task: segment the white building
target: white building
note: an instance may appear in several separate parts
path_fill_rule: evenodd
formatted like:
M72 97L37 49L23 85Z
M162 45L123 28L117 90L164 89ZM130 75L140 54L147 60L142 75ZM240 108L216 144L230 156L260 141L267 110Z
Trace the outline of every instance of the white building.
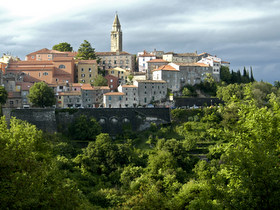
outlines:
M218 82L220 81L220 73L221 61L222 63L221 58L219 58L215 56L210 56L210 55L207 57L203 58L199 61L197 62L199 63L203 63L208 65L212 67L212 74L215 80Z
M142 52L138 53L138 68L139 72L144 72L146 73L148 69L148 64L147 62L151 60L156 59L156 56L154 54L148 53L144 50L144 52Z
M167 85L167 88L171 90L173 92L179 91L180 89L180 72L178 67L177 69L172 66L168 65L164 65L152 71L153 75L153 80L162 80L166 81Z

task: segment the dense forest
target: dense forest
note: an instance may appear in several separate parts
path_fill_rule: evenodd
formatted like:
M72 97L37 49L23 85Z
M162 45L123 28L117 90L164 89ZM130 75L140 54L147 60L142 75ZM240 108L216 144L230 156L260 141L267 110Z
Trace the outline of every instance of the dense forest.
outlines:
M280 160L280 90L277 82L274 86L264 82L251 82L246 83L228 83L217 84L215 94L225 101L224 105L208 107L199 109L171 109L172 119L172 124L159 126L152 125L150 129L142 132L133 132L127 125L122 135L112 137L105 133L101 133L101 128L95 120L82 116L70 126L68 135L43 133L34 126L16 119L12 119L9 128L3 116L0 121L0 203L1 209L216 209L277 209L280 205ZM81 146L80 141L89 142L85 148Z

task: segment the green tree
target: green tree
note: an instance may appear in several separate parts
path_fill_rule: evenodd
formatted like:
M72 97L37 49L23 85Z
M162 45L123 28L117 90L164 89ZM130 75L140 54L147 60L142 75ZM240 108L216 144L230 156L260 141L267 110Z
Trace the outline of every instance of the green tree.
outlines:
M18 120L14 118L11 119L9 129L4 116L0 120L0 172L1 176L0 187L0 205L1 209L63 209L82 208L82 205L88 203L77 187L74 181L66 177L63 171L59 170L56 157L52 154L52 146L51 142L47 141L41 131L37 130L35 126L23 121Z
M93 60L97 59L97 57L95 53L95 50L87 40L84 40L84 41L80 46L78 50L78 54L77 52L76 58L82 60Z
M80 115L79 117L75 119L73 123L69 126L69 130L68 128L70 138L71 138L75 140L95 140L96 136L101 133L101 127L97 121L93 118L88 119L85 115Z
M225 66L221 66L220 71L220 79L228 84L232 83L231 82L231 74L229 68L230 67Z
M62 42L62 43L57 44L52 47L53 50L55 50L63 52L72 52L73 50L73 49L70 44L66 42Z
M8 97L8 93L7 92L3 86L0 86L0 117L2 114L2 105L5 104Z
M28 97L30 101L34 106L41 107L49 107L55 104L56 100L54 94L53 89L49 87L48 86L45 82L38 82L34 84L30 89Z
M107 86L108 82L102 75L98 74L96 78L94 80L92 84L94 86Z
M250 69L250 82L254 82L255 80L253 75L253 71L251 66Z

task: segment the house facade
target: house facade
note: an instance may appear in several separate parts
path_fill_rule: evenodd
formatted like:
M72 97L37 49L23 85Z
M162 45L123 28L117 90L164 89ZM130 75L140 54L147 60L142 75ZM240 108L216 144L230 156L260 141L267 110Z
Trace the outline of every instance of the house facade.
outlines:
M178 63L196 63L198 61L198 57L197 53L177 53L169 52L164 54L163 55L163 60L165 60L169 62Z
M103 95L103 107L106 108L120 108L125 107L124 104L123 97L124 99L125 93L119 92L108 92Z
M80 60L76 63L77 75L77 82L84 83L91 83L95 81L93 80L97 77L98 73L98 65L96 60Z
M149 53L144 50L143 52L138 53L138 70L139 72L143 72L147 73L148 71L148 63L146 62L156 59L156 56L153 54Z
M134 85L121 85L118 87L118 91L124 93L125 95L123 97L123 101L122 105L125 107L137 107L138 103L138 97L139 99L138 92L138 87Z
M166 81L160 80L136 80L135 82L134 80L134 85L138 87L138 101L139 105L144 106L142 105L147 105L153 102L154 101L159 101L165 99L167 94L167 85Z
M168 65L164 65L152 71L153 75L153 80L162 80L166 81L167 85L167 88L171 90L173 92L179 91L181 87L180 82L180 71L172 66Z
M102 70L107 70L118 67L127 70L134 71L135 61L135 56L126 52L122 51L123 52L116 51L118 52L96 52L96 55L100 58L100 62L99 65Z

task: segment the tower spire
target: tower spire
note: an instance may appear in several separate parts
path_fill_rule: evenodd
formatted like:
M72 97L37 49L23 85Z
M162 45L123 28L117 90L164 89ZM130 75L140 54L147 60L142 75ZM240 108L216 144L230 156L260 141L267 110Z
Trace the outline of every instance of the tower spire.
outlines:
M117 10L115 16L115 17L112 28L111 35L111 52L123 51L122 50L122 36L121 25L118 17Z

